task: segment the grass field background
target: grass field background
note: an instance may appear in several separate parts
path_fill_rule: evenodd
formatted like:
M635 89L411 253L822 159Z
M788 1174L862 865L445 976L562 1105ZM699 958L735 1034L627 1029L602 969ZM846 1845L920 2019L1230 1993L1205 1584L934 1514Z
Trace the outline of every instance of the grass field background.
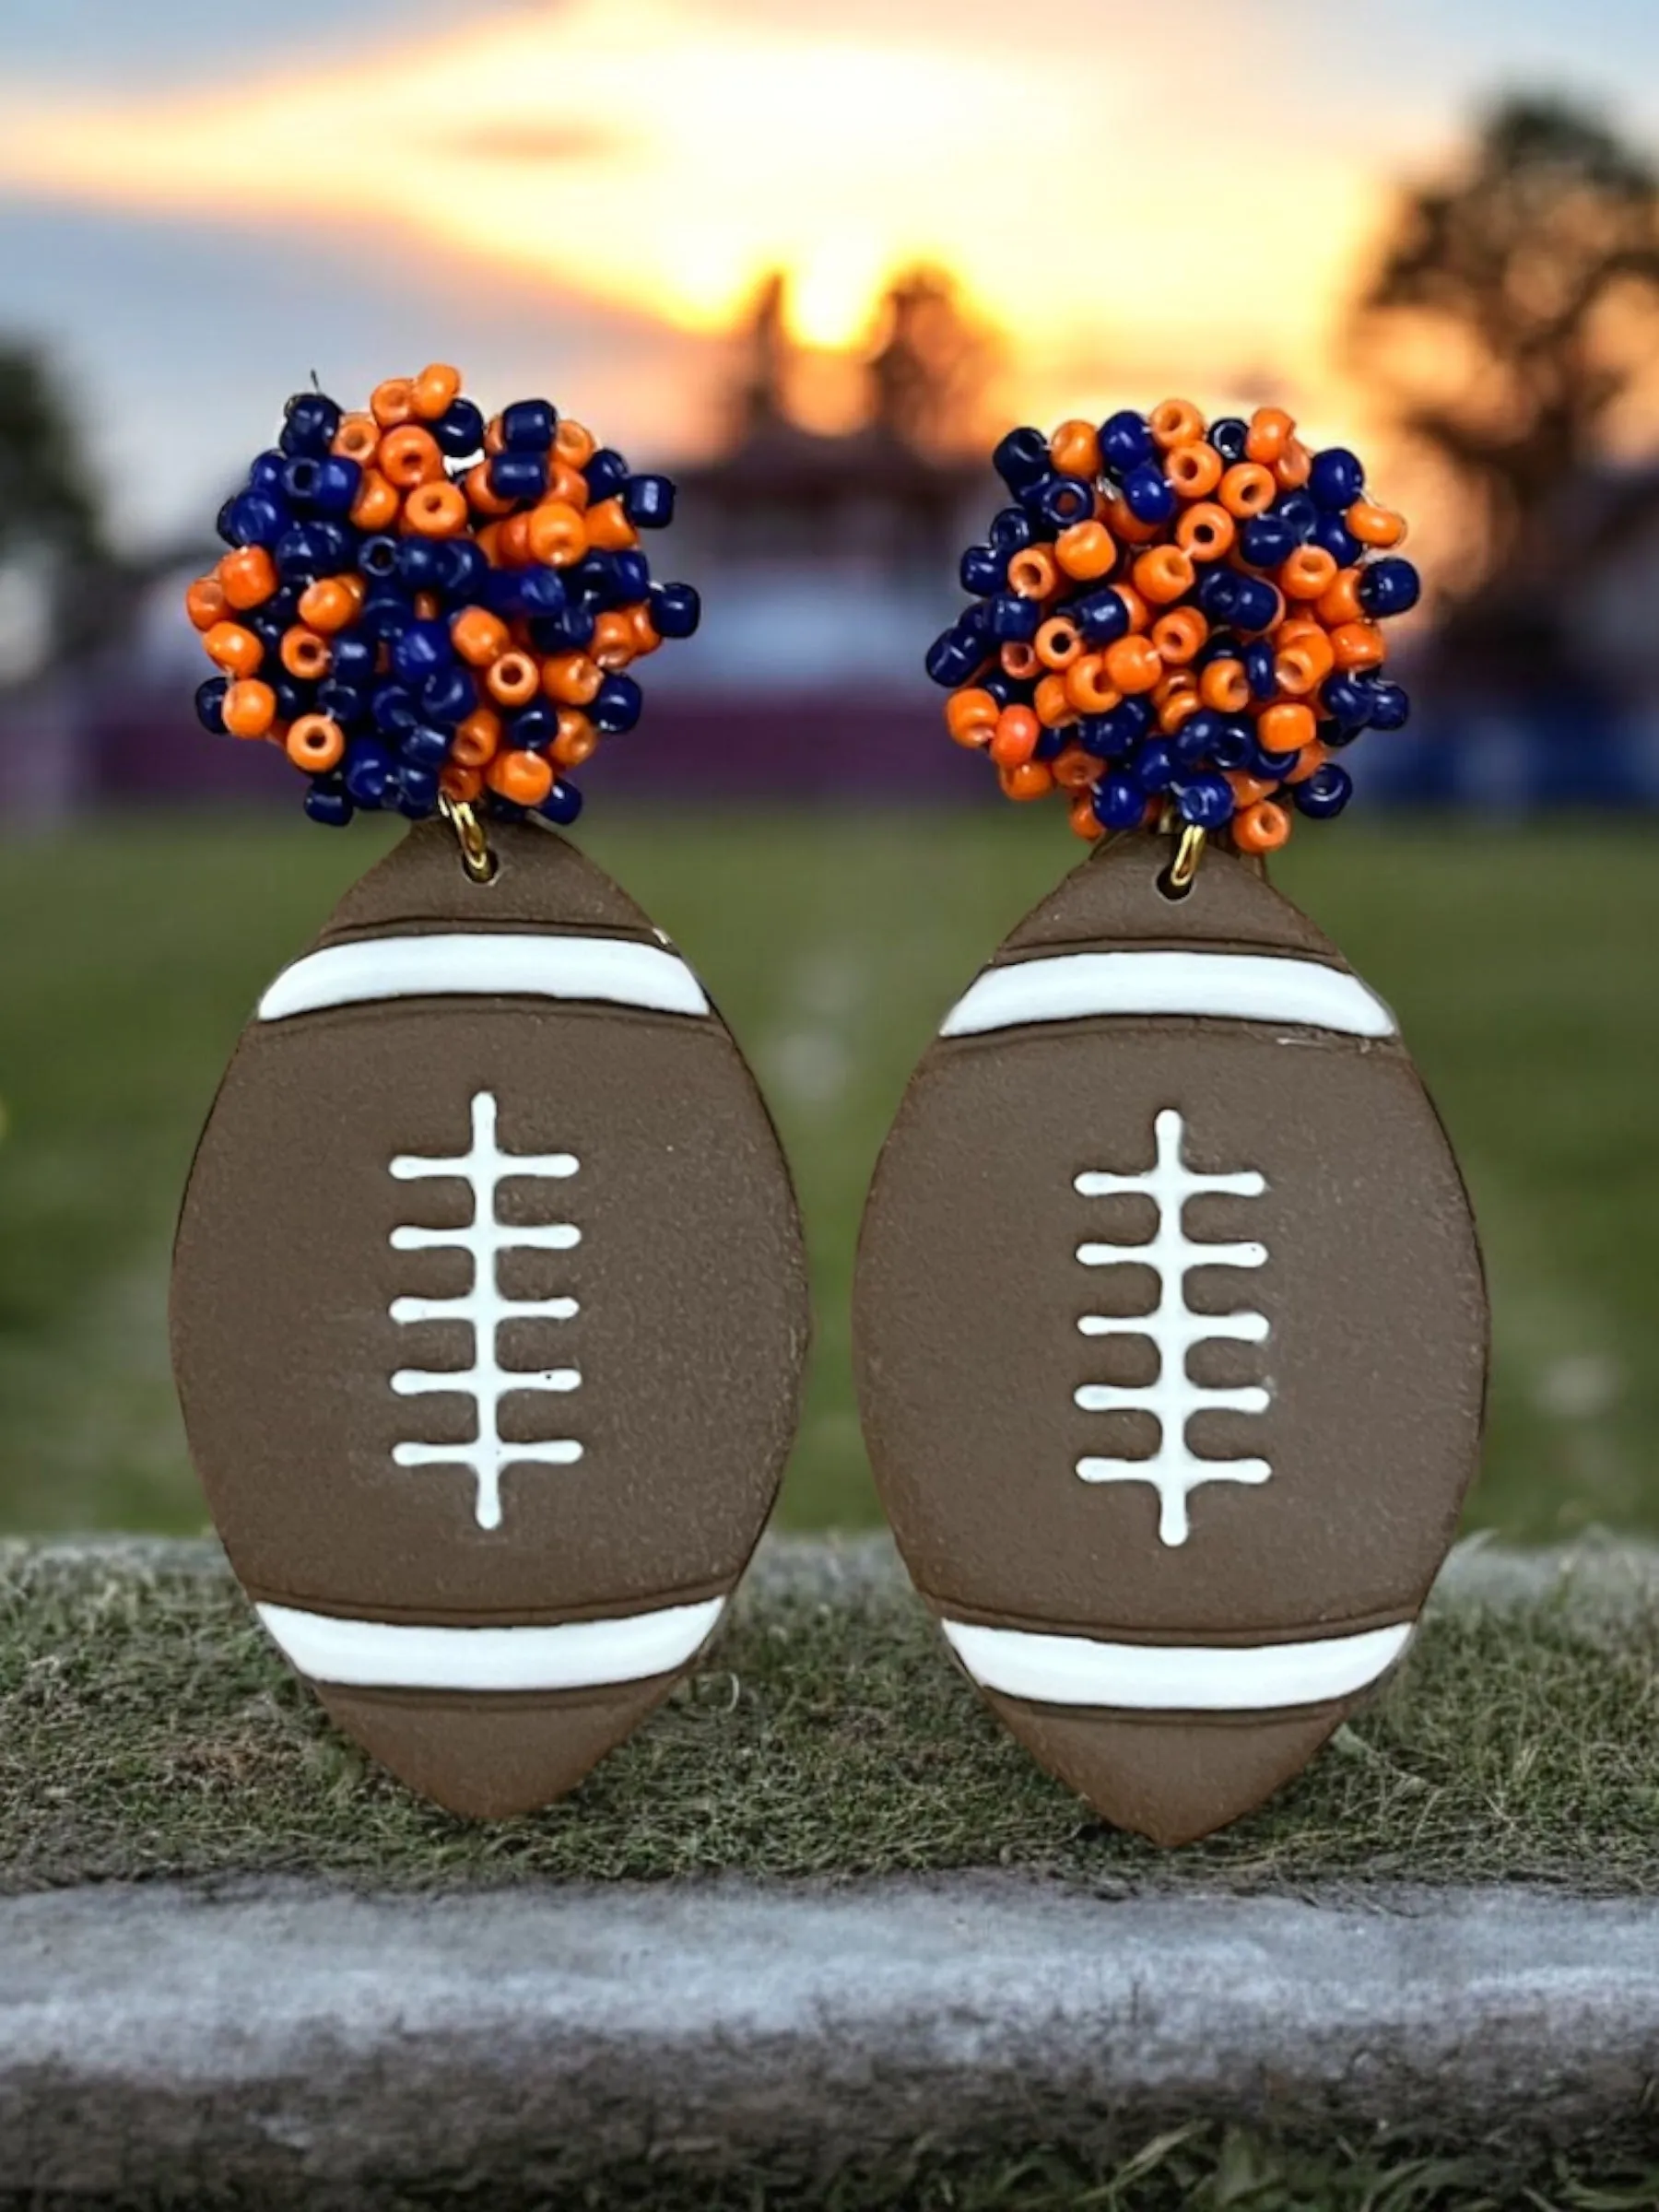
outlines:
M1394 1006L1459 1147L1480 1218L1495 1297L1496 1367L1487 1463L1470 1520L1529 1539L1597 1524L1659 1531L1659 873L1649 831L1588 824L1509 831L1395 823L1336 827L1301 837L1275 873ZM164 1340L168 1244L191 1149L224 1063L261 984L310 937L336 895L384 845L374 828L335 837L288 820L201 815L124 818L0 847L0 1529L196 1529L205 1522L174 1409ZM783 1497L785 1526L866 1525L877 1517L853 1406L846 1309L856 1222L869 1170L909 1071L948 1003L1006 930L1077 856L1072 841L1047 814L605 816L582 839L688 951L752 1055L789 1147L807 1218L819 1318L806 1420Z

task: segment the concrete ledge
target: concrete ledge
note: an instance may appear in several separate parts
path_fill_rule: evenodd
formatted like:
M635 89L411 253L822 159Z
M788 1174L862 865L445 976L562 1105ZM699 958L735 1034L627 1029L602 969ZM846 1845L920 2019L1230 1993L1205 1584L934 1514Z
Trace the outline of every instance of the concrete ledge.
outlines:
M1061 1885L984 1876L848 1888L613 1886L393 1900L295 1885L84 1890L0 1901L0 2193L178 2203L251 2192L262 2206L362 2204L462 2187L500 2206L605 2187L604 2203L739 2176L782 2187L904 2159L922 2137L939 2159L1040 2144L1102 2154L1136 2130L1204 2119L1363 2132L1408 2124L1419 2137L1560 2141L1641 2124L1659 2065L1659 1903L1586 1902L1519 1889L1433 1893L1405 1888L1322 1898L1099 1899Z

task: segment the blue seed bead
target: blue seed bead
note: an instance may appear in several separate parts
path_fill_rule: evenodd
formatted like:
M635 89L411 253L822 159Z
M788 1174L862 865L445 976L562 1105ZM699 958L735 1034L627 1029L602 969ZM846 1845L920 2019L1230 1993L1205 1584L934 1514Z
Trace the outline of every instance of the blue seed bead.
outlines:
M606 677L587 711L595 729L604 734L619 734L632 729L639 722L643 704L643 696L639 683L624 673L612 673Z
M1276 587L1264 578L1239 574L1232 600L1231 620L1241 632L1258 632L1276 623L1281 612L1281 601Z
M1128 633L1130 618L1128 609L1122 596L1111 587L1102 587L1074 602L1068 610L1087 642L1092 646L1102 647L1114 642Z
M1248 721L1236 718L1224 718L1221 727L1211 745L1209 758L1218 770L1242 770L1248 768L1255 757L1257 748L1253 727Z
M1023 487L1018 495L1021 507L1031 517L1036 542L1051 542L1056 526L1049 522L1043 512L1043 498L1048 488L1056 479L1056 473L1051 469Z
M1405 726L1410 717L1411 704L1408 693L1399 683L1379 679L1372 684L1370 727L1381 732L1392 732Z
M640 474L629 477L622 493L624 514L637 529L653 529L665 527L672 523L675 508L676 489L673 480L663 475Z
M1134 759L1131 771L1144 794L1149 795L1164 792L1169 789L1177 772L1177 765L1171 746L1162 737L1151 737L1145 741Z
M500 433L503 449L508 452L546 454L551 447L557 427L557 412L546 399L534 398L509 404L500 413Z
M1199 713L1190 716L1171 734L1168 740L1181 776L1189 778L1204 762L1207 750L1207 738L1204 727L1194 729L1194 722L1202 722Z
M1133 743L1148 735L1155 725L1156 712L1149 700L1143 695L1126 697L1118 706L1111 711L1108 718L1115 727L1126 733L1127 742Z
M557 780L547 796L535 810L546 819L559 827L569 826L579 818L582 806L582 794L574 783L562 780Z
M1176 494L1156 464L1144 463L1129 470L1123 479L1123 497L1132 514L1142 524L1156 524L1165 522L1173 514L1177 502Z
M1191 667L1200 671L1217 658L1239 658L1242 649L1240 639L1232 629L1218 625L1192 656Z
M1052 465L1048 437L1033 426L1026 426L1009 431L994 449L993 466L1016 497L1051 473Z
M278 449L270 449L258 454L249 467L246 488L253 491L269 494L279 493L288 457Z
M505 742L516 748L542 751L558 735L558 718L554 709L538 703L525 708L510 718L506 726Z
M418 534L409 534L398 542L397 569L399 580L411 592L436 592L440 587L443 570L442 541Z
M964 637L971 637L984 641L991 637L989 602L977 602L965 608L959 618L957 627Z
M1045 725L1041 728L1032 754L1032 759L1045 763L1054 759L1064 748L1070 732Z
M331 676L347 683L359 683L373 675L377 658L376 647L373 641L352 630L336 633L332 641Z
M413 697L403 686L388 681L382 681L375 687L371 699L371 716L379 730L388 736L400 739L417 726L418 719Z
M342 782L332 778L313 780L304 796L303 805L306 815L312 820L330 827L339 828L349 824L355 811L353 804Z
M241 615L241 626L249 629L258 640L268 654L279 649L282 639L288 625L283 620L273 618L264 606Z
M249 490L229 500L220 513L218 535L232 547L260 546L268 548L275 547L293 522L291 513L285 502L266 492Z
M471 671L464 665L453 664L432 673L420 683L417 695L418 710L423 720L431 724L451 728L474 711L478 702L477 687Z
M418 684L429 674L449 665L455 656L446 624L433 620L412 620L392 642L392 663L394 673L406 683Z
M283 493L295 507L318 514L347 515L357 496L362 476L359 465L345 457L330 454L320 457L302 455L291 460L284 472Z
M538 566L516 571L517 597L519 606L526 616L543 616L558 614L567 604L567 594L564 581L559 571L549 566Z
M1120 757L1124 747L1112 725L1108 714L1085 715L1070 727L1068 735L1082 750L1100 759L1111 759Z
M1196 596L1200 608L1212 622L1232 622L1237 616L1241 588L1246 580L1235 571L1222 564L1203 569L1198 580Z
M1316 723L1316 737L1330 750L1340 749L1355 742L1360 734L1359 730L1342 725L1333 720L1326 719Z
M1242 558L1250 566L1261 569L1277 569L1295 551L1300 541L1292 526L1277 512L1270 511L1245 522L1239 533L1239 547Z
M1307 489L1316 505L1323 511L1343 512L1363 495L1365 480L1364 467L1353 452L1337 446L1321 451L1313 457Z
M1419 573L1412 562L1397 556L1381 559L1362 571L1357 587L1357 596L1365 612L1374 618L1384 618L1407 612L1418 603L1421 589Z
M274 669L265 673L262 678L270 685L276 702L276 718L283 721L291 721L314 708L314 687L293 677L283 671Z
M482 412L472 401L458 396L441 418L427 426L442 453L451 460L465 458L477 453L483 445L486 425Z
M348 565L349 538L337 524L315 517L289 524L273 548L273 558L282 581L306 582L343 572Z
M1045 483L1041 495L1040 507L1044 520L1058 532L1091 517L1094 507L1094 494L1091 486L1080 477L1055 475Z
M989 694L1001 708L1015 703L1027 703L1029 695L1018 681L1000 667L993 666L985 671L978 679L979 687Z
M224 699L229 688L229 679L221 676L206 679L198 686L194 694L194 709L201 726L210 734L219 735L227 735L222 711Z
M1134 410L1121 410L1111 417L1100 427L1099 442L1106 473L1119 479L1152 459L1157 448L1146 418Z
M1222 829L1232 818L1236 805L1231 788L1221 775L1197 775L1180 784L1176 792L1176 810L1185 823L1208 830Z
M623 455L615 450L601 447L592 454L582 471L589 488L590 502L595 504L624 493L629 478L629 465Z
M318 686L316 697L317 711L327 715L347 730L362 723L369 713L369 694L361 685L351 683L332 674Z
M1140 824L1146 810L1146 794L1134 777L1125 773L1115 773L1101 780L1094 788L1091 802L1096 818L1107 830L1120 831L1134 829Z
M1287 492L1278 499L1270 512L1294 532L1297 545L1310 543L1319 522L1320 512L1306 491Z
M1291 787L1292 796L1300 811L1312 818L1330 818L1341 813L1351 796L1353 788L1352 780L1346 770L1334 762L1324 762L1302 782Z
M400 592L382 588L371 594L359 611L356 628L371 639L391 642L416 619L410 601Z
M1230 725L1228 717L1214 709L1201 708L1186 718L1175 735L1177 757L1190 766L1207 755L1213 757L1213 748L1223 737Z
M650 595L651 619L659 635L665 639L684 639L695 633L700 618L700 598L695 588L688 583L661 582L652 584Z
M1337 673L1327 678L1321 688L1320 700L1324 712L1347 731L1356 733L1369 726L1374 703L1372 685L1360 677L1350 673Z
M624 548L608 557L617 605L627 606L637 604L646 599L650 588L651 574L648 558L637 548Z
M993 519L988 534L990 544L998 552L1008 555L1022 549L1035 542L1036 533L1031 518L1022 508L1015 506L1000 510Z
M291 397L285 409L285 418L278 442L283 453L288 456L327 454L339 429L342 409L330 398L319 393L301 393Z
M438 588L442 595L455 605L472 604L475 594L489 571L489 563L482 548L469 536L439 541Z
M389 534L373 534L363 538L359 556L359 567L364 574L372 580L382 581L395 576L399 572L400 549L405 541Z
M959 566L959 581L964 591L975 596L988 596L1000 591L1006 582L1008 558L991 545L971 545L962 555Z
M402 736L399 748L402 762L408 768L440 770L447 762L453 733L424 724L418 724Z
M539 500L547 488L548 469L545 454L503 452L492 457L488 465L488 483L490 490L499 499L516 501Z
M578 603L571 602L556 614L532 618L530 623L531 639L537 652L544 654L583 650L592 642L596 628L596 615L593 609Z
M1210 424L1207 435L1208 442L1229 466L1243 462L1246 457L1249 426L1241 418L1221 418Z
M369 739L359 739L349 745L343 768L343 782L348 794L359 806L371 810L378 809L385 800L394 771L393 757L385 747Z
M1271 750L1253 737L1251 757L1243 765L1259 777L1274 780L1284 779L1297 763L1300 754L1295 750Z
M411 819L426 818L436 810L440 789L438 770L407 761L399 761L392 792L397 810Z
M1034 639L1043 618L1041 602L1013 593L1003 593L985 602L987 634L999 642L1029 642Z
M568 595L582 600L602 611L620 604L614 557L606 552L589 552L582 559L565 571Z
M1348 529L1341 512L1322 512L1310 542L1331 554L1340 567L1352 567L1360 558L1364 549L1360 542Z
M963 631L959 626L954 626L937 637L925 656L925 672L931 679L943 688L954 689L971 679L986 657L983 642L978 638Z
M1245 645L1241 656L1246 678L1253 698L1264 700L1271 698L1277 688L1274 650L1265 641L1258 641Z

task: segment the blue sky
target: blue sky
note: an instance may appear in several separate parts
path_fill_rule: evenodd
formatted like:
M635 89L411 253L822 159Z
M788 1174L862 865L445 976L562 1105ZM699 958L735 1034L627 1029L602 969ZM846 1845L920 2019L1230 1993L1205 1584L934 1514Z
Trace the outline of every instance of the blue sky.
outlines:
M1659 10L1648 0L1404 0L1365 18L1305 0L1167 0L1156 12L1111 1L1069 12L1067 36L1018 37L1002 0L603 0L607 24L634 10L653 34L640 60L641 91L580 123L618 134L608 160L552 166L535 183L554 218L491 253L477 226L442 240L381 209L283 216L280 194L230 206L170 166L175 109L181 142L216 103L232 117L282 83L303 129L308 88L339 77L374 86L457 34L538 41L558 84L567 36L595 84L614 82L594 45L599 0L438 6L424 0L288 0L280 10L162 0L0 0L0 325L49 342L85 417L128 536L153 537L187 527L235 463L263 441L281 396L314 365L344 396L433 355L461 359L487 399L542 387L649 455L706 435L723 301L751 259L793 252L769 206L800 208L803 311L835 335L884 250L877 211L890 204L896 255L932 234L911 222L903 169L835 234L814 204L814 174L789 172L793 134L834 194L908 134L932 148L942 250L952 251L951 208L990 220L1009 195L998 168L1041 178L1045 155L1065 162L1102 234L1076 312L1044 323L1014 265L1053 266L1076 219L1046 182L1032 208L1060 212L1052 241L1011 218L968 275L993 311L1014 322L1014 372L1037 411L1083 398L1096 360L1126 376L1210 378L1253 350L1318 389L1324 334L1396 178L1445 159L1475 108L1500 88L1545 87L1590 98L1659 147ZM728 150L732 118L708 99L710 135L699 142L696 115L664 116L671 88L707 50L741 60L749 41L768 115L754 171L700 202L700 165ZM614 209L623 281L595 282L593 255L560 254L557 214L578 205L590 229ZM1168 280L1156 288L1145 274L1158 202L1144 196L1166 158L1189 196L1170 217ZM664 226L686 205L710 210L653 263L649 173ZM117 190L88 152L108 130L132 149ZM837 53L852 59L834 116L818 112ZM954 138L937 110L985 102ZM312 142L295 156L313 180L330 147ZM706 251L712 265L677 297L677 276ZM1298 235L1290 258L1272 235L1290 221ZM839 149L849 163L839 185L826 156ZM476 166L456 177L483 195Z

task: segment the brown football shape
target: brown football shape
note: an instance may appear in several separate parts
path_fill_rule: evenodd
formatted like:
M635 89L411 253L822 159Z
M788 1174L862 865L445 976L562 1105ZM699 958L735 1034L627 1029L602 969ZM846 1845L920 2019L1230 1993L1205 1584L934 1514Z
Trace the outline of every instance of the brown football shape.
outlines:
M495 1817L537 1806L570 1788L662 1700L707 1640L764 1525L794 1430L808 1321L800 1229L787 1171L753 1077L691 971L629 899L563 839L529 826L491 828L500 869L488 885L470 881L445 825L421 825L346 896L313 947L272 983L235 1053L197 1151L177 1238L171 1314L174 1360L191 1447L229 1559L266 1628L339 1724L405 1782L456 1812Z
M1184 899L1160 888L1168 841L1136 835L1099 851L1019 925L952 1011L914 1075L879 1162L864 1222L855 1286L854 1353L865 1430L884 1502L910 1569L959 1661L1019 1741L1112 1822L1169 1843L1193 1839L1251 1809L1296 1771L1400 1654L1453 1533L1478 1454L1488 1332L1482 1269L1467 1199L1446 1138L1388 1011L1317 930L1246 863L1212 849Z

